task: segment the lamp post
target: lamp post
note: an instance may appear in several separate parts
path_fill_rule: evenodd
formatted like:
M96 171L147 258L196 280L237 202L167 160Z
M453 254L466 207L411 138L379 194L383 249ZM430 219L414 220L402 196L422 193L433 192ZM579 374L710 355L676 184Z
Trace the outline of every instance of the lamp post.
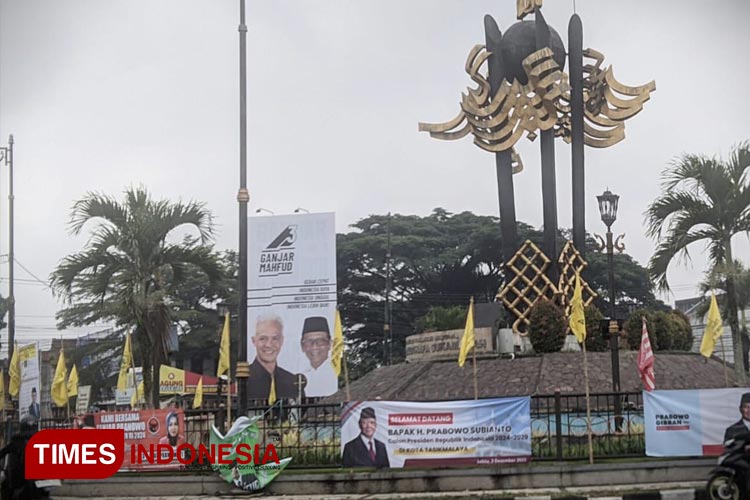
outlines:
M257 214L264 212L272 215L276 215L275 214L273 211L260 207L262 208L258 208L255 212Z
M297 207L294 211L294 213L300 213L304 212L305 213L310 214L310 211L302 207Z
M8 359L10 360L13 356L15 336L15 309L14 286L14 203L13 180L13 150L14 140L13 135L9 135L8 143L8 147L0 147L0 165L9 166L9 252L8 256L9 260L9 281L8 304Z
M597 198L601 219L607 227L606 240L606 249L608 265L608 272L610 303L610 315L608 328L610 340L612 375L612 387L615 394L615 420L616 428L619 432L621 425L621 412L619 396L620 388L619 349L619 326L616 318L615 299L614 262L614 243L611 228L616 219L619 197L607 189L602 195L598 195Z

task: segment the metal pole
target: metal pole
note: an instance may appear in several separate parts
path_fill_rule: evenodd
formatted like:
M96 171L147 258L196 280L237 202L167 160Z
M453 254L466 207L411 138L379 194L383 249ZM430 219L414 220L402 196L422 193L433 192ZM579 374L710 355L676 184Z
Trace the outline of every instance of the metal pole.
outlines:
M9 138L8 156L9 174L9 275L8 319L9 347L8 345L9 359L11 359L14 350L15 334L15 308L14 285L14 202L13 179L13 148L14 140L12 134Z
M246 77L246 41L247 27L245 23L245 0L240 0L239 48L240 68L240 186L237 197L239 205L239 288L240 293L239 314L240 345L238 362L247 362L247 344L248 324L247 320L248 282L248 244L247 233L249 192L247 188L247 143L246 132L247 128ZM245 415L247 411L247 387L248 379L237 377L239 406L240 415Z
M388 346L388 365L392 365L392 318L391 299L390 301L392 284L391 279L391 212L388 213L387 228L387 241L386 264L386 308L385 315L387 331L387 337L386 341Z
M608 274L610 289L609 291L610 295L610 340L612 367L612 378L613 390L616 394L620 392L619 354L618 336L616 319L615 300L615 290L613 249L613 236L609 225L606 237L608 268Z

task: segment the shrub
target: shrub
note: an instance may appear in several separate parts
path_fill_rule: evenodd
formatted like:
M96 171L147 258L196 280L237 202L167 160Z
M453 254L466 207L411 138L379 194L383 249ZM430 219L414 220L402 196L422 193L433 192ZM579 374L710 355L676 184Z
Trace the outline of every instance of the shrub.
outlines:
M529 328L528 332L530 340L535 352L540 353L559 352L564 344L567 328L567 324L562 309L552 302L544 299L539 299L531 309L529 316Z
M592 305L585 308L586 329L587 333L586 338L586 349L590 352L601 352L609 350L609 344L607 338L601 333L600 326L600 320L604 318L599 309Z
M627 333L629 346L633 349L639 349L640 345L642 326L641 317L645 315L650 339L653 351L668 351L672 350L683 351L688 351L692 348L693 340L692 330L688 320L683 314L676 310L668 311L656 311L638 310L630 316L625 325L625 329Z

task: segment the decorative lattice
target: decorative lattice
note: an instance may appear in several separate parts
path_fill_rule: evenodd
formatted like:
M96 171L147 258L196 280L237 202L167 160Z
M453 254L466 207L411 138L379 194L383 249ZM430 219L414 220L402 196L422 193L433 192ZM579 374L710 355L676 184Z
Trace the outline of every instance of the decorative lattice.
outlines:
M577 271L581 276L581 284L584 306L590 305L597 295L582 277L583 271L588 265L574 245L572 241L568 240L561 251L558 261L560 271L560 275L557 289L560 294L560 305L563 307L566 317L570 316L570 305L574 291L575 283L575 275Z
M516 318L512 325L513 330L522 335L526 334L529 323L528 315L531 308L541 297L551 300L555 300L557 293L556 285L550 281L545 272L552 261L533 242L527 240L508 262L506 271L510 278L496 297L501 301L509 312Z

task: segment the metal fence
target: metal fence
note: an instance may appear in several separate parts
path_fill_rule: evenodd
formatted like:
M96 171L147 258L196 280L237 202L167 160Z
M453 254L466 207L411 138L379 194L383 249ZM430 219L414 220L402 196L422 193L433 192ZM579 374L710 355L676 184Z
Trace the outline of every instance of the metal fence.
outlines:
M262 438L261 445L274 444L279 457L293 457L291 467L340 467L340 404L285 404L281 402L270 408L264 404L254 406L248 411L249 416L260 416L258 423ZM531 396L532 460L566 460L587 459L588 453L586 402L583 394L557 394L546 396ZM590 395L593 456L611 458L645 456L642 393L599 393ZM200 444L208 445L212 424L221 432L225 431L226 414L225 407L199 410L185 409L185 430L187 442L196 447ZM40 428L68 428L74 426L70 419L54 418L41 420ZM8 436L10 421L6 421L3 435ZM236 416L237 408L233 408L232 415Z

